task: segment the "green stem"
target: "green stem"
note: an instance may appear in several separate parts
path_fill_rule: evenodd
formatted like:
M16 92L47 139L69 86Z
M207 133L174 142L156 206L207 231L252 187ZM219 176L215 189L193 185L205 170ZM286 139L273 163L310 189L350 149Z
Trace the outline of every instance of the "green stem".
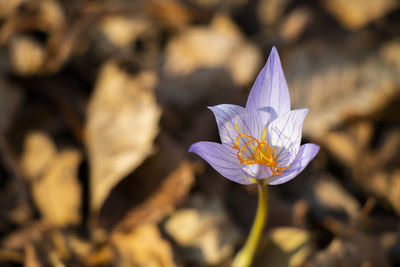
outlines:
M264 180L257 180L258 193L259 197L258 202L257 212L249 235L247 240L244 246L235 257L231 266L234 267L247 267L251 266L254 256L257 250L258 245L263 232L263 230L267 220L268 208L268 198L267 185Z

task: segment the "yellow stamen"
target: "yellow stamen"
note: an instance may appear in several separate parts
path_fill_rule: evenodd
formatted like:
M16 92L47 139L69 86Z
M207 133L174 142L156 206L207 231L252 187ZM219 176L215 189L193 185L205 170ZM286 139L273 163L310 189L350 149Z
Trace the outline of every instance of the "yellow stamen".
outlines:
M239 135L236 138L234 146L232 148L238 150L237 155L240 163L248 165L255 164L261 164L269 167L273 175L278 175L282 174L283 170L289 168L289 164L285 167L278 167L275 160L277 156L276 153L276 147L271 148L265 140L266 134L266 128L265 128L261 138L261 142L254 137L241 133L238 129L237 124L235 124L235 128ZM241 149L238 145L241 138L245 138L248 139L244 146ZM245 153L246 149L249 149L252 148L253 152L250 157L246 158Z

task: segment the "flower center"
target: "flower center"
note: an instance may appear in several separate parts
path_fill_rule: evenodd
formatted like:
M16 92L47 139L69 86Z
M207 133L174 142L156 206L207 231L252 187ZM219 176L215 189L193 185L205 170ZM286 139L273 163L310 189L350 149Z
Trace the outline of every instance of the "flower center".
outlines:
M237 124L235 124L235 128L239 135L236 137L235 144L232 148L238 150L237 156L241 164L251 165L254 164L261 164L269 167L273 175L278 175L282 174L283 170L289 168L289 164L285 167L278 167L275 160L277 156L275 147L271 148L265 140L266 131L267 129L265 128L260 142L254 137L241 133L238 129ZM244 138L244 146L240 148L238 145L241 138ZM246 154L250 156L246 158ZM246 153L246 149L248 152Z

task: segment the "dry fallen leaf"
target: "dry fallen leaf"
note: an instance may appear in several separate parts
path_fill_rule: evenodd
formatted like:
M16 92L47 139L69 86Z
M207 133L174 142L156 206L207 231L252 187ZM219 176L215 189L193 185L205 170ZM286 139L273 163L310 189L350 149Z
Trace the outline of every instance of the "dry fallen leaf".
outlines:
M289 4L291 4L292 0L261 0L258 4L257 12L260 22L266 26L272 26L276 24L282 18L285 11Z
M91 181L91 206L94 211L98 211L112 188L123 178L141 164L146 157L153 152L153 141L158 132L158 123L161 112L152 90L155 84L155 74L151 72L140 72L136 74L132 74L121 64L110 62L103 67L100 73L92 96L89 102L87 123L85 127L85 136L89 157Z
M21 159L21 167L25 177L31 180L39 178L49 165L51 161L57 154L57 149L52 141L49 136L42 132L31 132L26 135L23 153Z
M123 48L128 48L131 43L151 27L150 21L144 17L137 16L133 17L113 16L108 16L99 22L99 30L116 46Z
M14 0L6 1L2 0L4 1L0 1L0 17L2 18L6 17L10 17L15 11L17 8L24 0Z
M11 43L11 58L14 69L17 74L22 75L31 75L40 73L40 72L45 60L45 51L44 47L32 38L20 36L21 37L14 37Z
M19 89L19 88L14 85L8 81L1 75L0 78L0 134L4 134L12 121L14 115L23 99L23 95Z
M169 175L165 179L158 190L151 195L144 203L131 210L117 226L117 230L130 229L140 224L149 223L157 223L167 215L172 213L174 210L176 205L186 197L194 181L193 166L187 162L183 162Z
M25 253L24 266L27 267L40 267L43 265L39 262L38 258L37 253L33 244L29 243L25 245Z
M313 184L314 189L314 193L317 201L313 205L320 205L322 209L331 210L339 213L344 211L349 218L355 219L359 214L361 208L359 202L348 192L332 177L325 175Z
M56 226L65 226L71 224L76 224L80 222L81 192L81 188L78 179L78 170L82 157L81 153L77 150L73 149L66 149L59 153L51 162L49 166L40 178L36 179L32 182L33 197L44 220Z
M181 1L173 0L158 1L156 0L152 0L148 1L145 1L145 9L150 16L162 26L169 28L182 28L188 24L193 18L192 10Z
M80 222L81 194L81 186L78 177L78 170L82 159L82 155L80 151L76 149L64 149L60 152L58 152L55 145L48 135L43 132L35 131L37 132L29 132L26 137L20 164L23 174L28 180L32 189L33 194L33 198L44 220L52 225L59 226L64 226L72 224L76 224Z
M112 237L112 242L116 248L116 251L119 264L116 266L123 267L135 266L140 267L169 267L176 266L173 259L172 250L169 243L162 238L159 230L155 224L144 224L135 228L129 233L115 232Z
M220 88L229 85L233 80L233 85L240 86L249 84L254 77L260 64L260 51L254 44L245 39L243 35L235 24L227 17L218 14L213 20L210 26L191 27L182 32L168 43L165 54L165 59L162 69L160 87L160 93L168 102L178 106L190 106L196 103L205 96L215 94L215 88Z
M375 195L380 199L382 199L391 204L394 210L400 215L400 169L395 169L394 171L390 172L382 170L368 176L361 177L358 181L365 190ZM363 184L362 181L367 181L367 184Z
M382 17L399 6L398 1L394 0L382 0L378 1L372 0L321 0L324 7L345 27L352 30L356 30L360 28L377 19Z
M299 39L309 23L310 23L312 14L310 10L304 7L301 7L291 11L282 23L280 27L280 35L283 40L288 43L293 43Z
M218 199L207 199L199 195L192 197L190 207L176 211L166 222L165 227L166 231L181 248L181 257L191 262L193 261L201 265L213 265L221 263L233 254L234 248L240 238L240 234L236 228L229 219L222 205Z
M311 235L308 231L301 229L285 227L275 228L268 233L268 238L264 240L257 257L255 261L255 266L286 267L292 267L301 266L309 256L313 249L311 241Z
M352 47L350 41L339 44L334 43L328 44L320 42L312 42L291 51L291 56L283 60L286 64L286 74L291 92L291 97L294 107L309 107L310 111L304 123L304 134L318 140L323 144L327 133L348 119L376 114L379 110L383 109L394 96L398 94L400 66L400 59L387 56L395 54L400 50L400 42L396 41L384 43L379 49L368 50L371 48L360 49Z
M333 267L340 266L344 267L363 266L380 266L385 267L389 266L384 253L385 253L378 239L371 235L369 235L364 232L356 231L351 234L351 235L343 237L338 237L334 238L326 249L317 253L314 258L309 261L309 265L317 267Z

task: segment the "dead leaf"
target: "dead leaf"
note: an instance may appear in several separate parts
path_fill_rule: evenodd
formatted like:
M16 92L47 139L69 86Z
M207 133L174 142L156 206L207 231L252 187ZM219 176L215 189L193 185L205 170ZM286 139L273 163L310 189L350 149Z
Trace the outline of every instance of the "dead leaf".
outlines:
M395 211L400 215L400 169L395 169L394 171L390 172L385 171L381 170L367 177L362 177L359 182L363 181L369 183L364 185L360 185L369 192L372 193L382 199L391 204Z
M165 59L162 69L160 87L160 92L161 96L174 105L187 107L193 105L205 96L215 94L215 88L227 86L233 81L233 85L240 86L246 85L250 83L254 77L260 64L260 51L254 44L246 40L236 25L226 16L219 15L214 18L210 26L192 27L182 32L168 43L165 54Z
M153 141L158 132L158 123L161 112L152 90L155 84L155 74L151 72L143 72L133 75L116 62L110 62L103 67L99 75L88 109L88 117L85 129L86 144L89 156L91 180L91 206L94 211L98 211L112 188L123 178L141 164L146 157L153 152Z
M25 177L30 180L34 180L40 177L49 165L51 161L57 154L57 149L52 141L49 136L42 132L31 132L26 135L25 142L20 164Z
M0 262L6 262L10 263L11 262L17 264L22 264L24 260L22 253L17 252L7 249L0 249Z
M145 1L145 9L152 18L159 22L162 26L166 26L168 28L182 28L188 24L193 18L192 10L181 1L171 0L161 1L153 0Z
M33 39L32 38L20 36L21 37L14 37L11 43L11 58L14 69L15 72L20 75L31 75L40 73L42 67L44 63L46 55L45 52L44 47Z
M215 10L216 9L221 8L222 5L225 9L231 9L236 10L234 9L239 8L248 2L248 0L190 0L188 1L192 3L196 6L201 6L202 8Z
M299 39L309 23L310 23L312 14L310 9L304 7L300 7L290 12L287 16L280 27L280 36L288 43L293 43Z
M81 195L81 188L78 179L78 168L83 156L78 150L72 149L65 149L51 161L51 164L40 178L33 181L33 195L36 203L44 220L56 226L66 226L66 225L79 223L80 219Z
M275 228L268 233L268 237L262 244L255 260L255 266L288 267L292 267L301 266L309 256L313 250L313 246L311 242L311 235L308 231L301 229L285 227Z
M232 255L236 244L240 238L240 234L237 229L230 221L222 205L218 199L208 199L199 195L195 195L191 200L189 207L177 211L165 222L165 231L173 238L175 242L181 246L181 251L180 255L186 260L193 261L201 265L213 265L221 263Z
M383 0L379 1L369 0L321 0L324 7L345 27L352 30L356 30L377 19L382 17L399 6L399 3L395 0Z
M127 48L137 38L151 27L150 21L144 17L137 16L133 17L113 16L108 16L99 22L99 29L115 46L123 48Z
M196 27L189 29L176 38L171 41L167 48L166 54L166 61L163 69L168 75L175 76L185 76L199 68L225 67L230 71L235 82L240 85L248 84L253 77L260 63L260 52L253 44L245 40L238 27L227 17L220 15L214 18L210 27Z
M176 266L173 259L172 250L168 242L163 239L159 230L155 224L144 224L137 227L127 234L119 232L115 232L112 237L112 242L116 248L119 260L119 264L116 266L125 267L133 266L142 267L162 267L160 266L169 267Z
M286 71L292 100L294 107L309 107L310 111L304 124L304 134L323 143L327 133L348 119L366 116L372 116L385 107L390 100L398 94L400 66L400 61L392 58L389 62L386 55L388 50L393 51L400 48L400 43L396 41L386 43L377 50L353 48L350 41L342 40L341 45L334 43L328 44L317 41L293 50L292 56L283 60L287 66Z
M14 13L17 8L24 0L13 0L9 1L0 1L0 17L3 18L9 17Z
M334 238L326 249L316 254L316 256L308 262L311 266L320 267L331 267L340 266L344 267L363 266L368 263L371 266L380 266L385 267L389 266L387 261L385 258L385 254L377 238L360 231L356 231L349 236Z
M41 267L42 265L39 261L35 248L32 243L28 243L25 247L25 255L24 266L27 267Z
M8 128L13 119L13 117L23 99L23 95L19 88L10 82L6 80L4 76L0 75L0 134L4 134Z
M155 192L142 204L130 211L118 225L116 230L119 231L125 229L129 229L138 225L138 224L151 223L157 223L165 217L173 212L176 205L186 197L194 181L193 165L187 162L183 162L169 175L165 179L158 190Z
M9 12L14 11L7 17L0 32L0 43L6 42L13 36L22 32L28 31L39 30L49 34L49 40L53 39L55 35L61 33L65 24L65 16L61 6L58 1L51 0L33 1L25 1L13 0L11 3L7 2L8 7L5 10ZM0 8L2 8L1 3L5 1L0 1Z
M358 201L348 192L332 177L324 175L314 185L314 193L317 200L315 204L320 205L324 209L331 210L337 212L345 212L350 218L355 219L359 215L361 207Z
M257 11L258 17L262 24L270 27L277 24L282 17L285 11L288 6L292 1L290 0L261 0L260 2L259 0Z

